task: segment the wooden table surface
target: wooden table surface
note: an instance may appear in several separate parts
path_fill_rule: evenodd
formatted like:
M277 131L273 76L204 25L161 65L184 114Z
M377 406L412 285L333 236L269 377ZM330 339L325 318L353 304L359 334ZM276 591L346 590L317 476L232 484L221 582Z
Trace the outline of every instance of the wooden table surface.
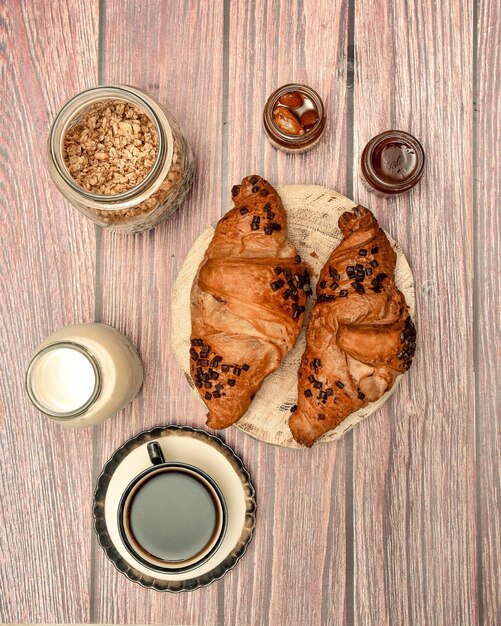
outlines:
M444 625L501 624L500 344L501 58L501 4L496 0L413 0L405 1L259 0L71 1L3 0L0 19L1 95L1 297L0 620L6 622L150 623L297 626L348 624ZM170 348L170 302L173 283L193 240L228 209L230 186L255 171L274 184L311 183L328 186L369 206L407 254L415 274L419 341L416 362L393 398L379 412L336 443L301 451L279 449L254 441L232 427L221 435L244 459L256 484L259 508L255 537L245 558L225 578L205 589L178 595L160 594L131 583L114 569L93 537L91 515L92 487L104 463L117 446L142 429L170 423L203 426L204 412L180 373ZM103 233L68 204L48 179L46 150L49 125L64 102L82 89L107 82L140 86L164 104L180 122L196 154L197 177L191 197L175 215L153 231L135 237ZM23 392L23 378L30 352L45 335L68 323L95 320L113 324L137 344L146 366L145 385L139 398L118 416L93 429L69 431L49 422L30 406ZM305 82L317 89L326 102L328 123L323 141L308 154L292 156L277 152L265 140L261 123L262 106L273 89L289 81ZM423 142L428 160L424 180L411 194L381 200L362 187L357 171L361 150L370 137L390 127L411 131Z

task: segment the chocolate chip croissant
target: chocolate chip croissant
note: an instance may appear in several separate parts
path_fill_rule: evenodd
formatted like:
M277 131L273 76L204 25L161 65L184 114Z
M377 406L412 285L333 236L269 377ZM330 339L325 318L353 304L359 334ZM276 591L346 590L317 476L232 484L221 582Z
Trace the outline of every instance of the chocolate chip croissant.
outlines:
M351 212L346 212L340 217L339 224L344 238L331 255L321 272L317 286L317 299L309 318L306 334L306 349L301 360L298 376L298 405L288 422L295 440L309 447L323 434L335 428L351 413L378 399L393 386L395 379L410 367L415 350L416 333L404 296L395 286L396 255L385 234L368 208L358 206Z
M220 220L195 278L191 294L191 316L192 322L190 371L193 380L209 411L207 425L215 429L226 428L238 420L246 411L266 376L278 368L282 358L293 347L301 329L306 302L311 290L308 268L286 236L286 215L279 195L268 182L257 176L249 176L231 190L235 206Z

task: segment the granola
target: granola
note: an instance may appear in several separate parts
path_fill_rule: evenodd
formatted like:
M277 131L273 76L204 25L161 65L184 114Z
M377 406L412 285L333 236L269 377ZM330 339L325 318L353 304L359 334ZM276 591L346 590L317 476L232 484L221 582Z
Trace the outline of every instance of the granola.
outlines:
M158 153L158 135L152 120L138 107L122 101L111 100L98 103L87 109L75 125L68 129L64 138L63 153L65 163L73 179L84 189L92 193L104 195L115 195L128 191L139 184L148 175L156 160Z

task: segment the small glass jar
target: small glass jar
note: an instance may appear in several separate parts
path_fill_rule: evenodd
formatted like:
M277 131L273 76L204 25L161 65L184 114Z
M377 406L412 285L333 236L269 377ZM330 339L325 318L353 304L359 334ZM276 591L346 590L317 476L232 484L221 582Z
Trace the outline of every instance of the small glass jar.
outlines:
M69 325L48 336L35 350L26 373L26 391L31 402L45 415L64 426L73 427L83 427L99 424L119 411L135 398L143 382L143 367L136 349L122 333L105 324L90 323Z
M388 130L372 138L364 149L361 157L360 168L360 175L367 188L378 195L383 196L399 194L410 190L418 183L424 173L425 157L423 147L417 139L408 133L396 130Z
M263 119L264 127L267 137L274 147L288 153L298 153L307 151L317 144L324 131L326 119L323 101L316 91L305 85L292 83L283 86L273 92L266 102L263 113ZM302 134L291 134L283 131L277 124L275 116L278 106L289 110L288 116L293 115L292 122L295 126L297 122L301 127L301 118L308 110L316 112L317 121L312 125L304 126ZM284 105L278 101L286 95L300 93L303 102L297 107Z
M191 189L194 177L194 165L192 152L177 123L165 109L141 90L128 86L117 85L92 88L82 92L67 102L58 114L52 125L48 142L49 168L52 180L67 199L86 216L102 227L122 233L136 233L153 228L177 209ZM68 131L75 128L88 115L101 106L105 107L107 103L123 103L137 108L151 120L157 136L157 151L156 158L147 175L135 186L121 193L110 195L88 191L74 179L65 162L64 143Z

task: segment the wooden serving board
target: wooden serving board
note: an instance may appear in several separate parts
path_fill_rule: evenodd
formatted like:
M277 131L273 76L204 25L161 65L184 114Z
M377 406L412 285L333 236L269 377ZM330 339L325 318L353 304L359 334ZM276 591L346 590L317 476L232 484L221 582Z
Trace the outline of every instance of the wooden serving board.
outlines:
M352 209L355 205L353 201L330 189L313 185L290 185L278 188L288 217L288 236L297 248L302 258L307 261L312 269L312 287L314 293L319 272L333 250L343 238L337 222L343 211ZM291 406L297 403L297 373L301 356L305 348L305 330L309 313L313 302L312 298L307 308L303 328L294 348L288 353L277 370L267 377L248 410L235 426L252 437L271 444L292 448L302 448L293 438L288 426ZM191 328L190 305L190 292L194 278L214 233L214 228L209 227L197 239L186 257L174 287L172 302L172 345L175 357L196 395L198 394L190 375L189 353ZM397 286L405 296L412 317L414 317L415 304L414 281L411 269L399 245L388 235L389 240L397 254L395 277ZM399 377L390 391L378 400L353 413L335 429L325 434L315 445L337 439L359 422L378 410L394 392L401 378Z

